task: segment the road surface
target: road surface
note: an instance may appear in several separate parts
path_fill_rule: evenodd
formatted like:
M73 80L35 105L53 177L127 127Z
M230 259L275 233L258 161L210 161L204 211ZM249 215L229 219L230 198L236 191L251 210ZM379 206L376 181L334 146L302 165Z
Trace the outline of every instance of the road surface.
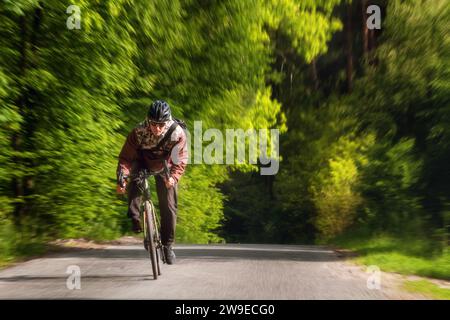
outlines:
M211 245L176 245L177 264L173 265L162 265L162 274L157 281L153 279L150 260L142 246L138 242L107 246L98 249L72 249L28 261L0 271L0 299L250 299L388 299L392 297L386 289L368 289L367 280L370 275L357 266L347 263L337 256L335 252L325 247L317 246L283 245L245 245L241 244ZM78 283L75 277L77 269L81 273Z

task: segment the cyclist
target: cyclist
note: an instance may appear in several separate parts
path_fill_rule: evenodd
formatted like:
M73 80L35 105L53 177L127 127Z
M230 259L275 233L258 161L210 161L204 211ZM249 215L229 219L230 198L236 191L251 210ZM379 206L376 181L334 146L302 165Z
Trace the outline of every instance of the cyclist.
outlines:
M127 176L141 169L147 169L160 175L155 175L157 193L161 218L161 239L166 260L168 264L174 264L176 257L172 247L175 237L177 206L177 185L186 168L187 158L186 134L176 120L172 119L170 107L168 103L162 100L157 100L150 105L146 119L130 132L119 155L119 162L117 171L118 181L117 192L124 195L126 188L125 181L119 181L120 177ZM128 188L128 215L132 221L132 230L137 233L142 232L139 213L140 199L136 184L130 181ZM164 163L166 159L171 175L167 178L164 174Z

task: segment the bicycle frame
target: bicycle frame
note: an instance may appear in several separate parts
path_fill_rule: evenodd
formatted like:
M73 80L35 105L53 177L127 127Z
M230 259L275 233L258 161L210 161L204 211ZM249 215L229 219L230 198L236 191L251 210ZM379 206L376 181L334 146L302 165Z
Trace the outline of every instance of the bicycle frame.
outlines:
M149 219L145 216L146 214L145 206L148 201L150 207L147 211L147 214L150 214L151 224L154 226L156 235L155 236L155 246L157 250L160 249L162 250L162 243L161 239L159 235L160 225L153 203L151 199L150 188L149 189L148 178L150 175L148 177L144 177L144 182L143 180L144 187L141 194L141 199L140 212L141 220L145 224ZM164 264L166 259L162 253L161 259L162 258ZM144 240L146 236L146 229L144 226Z

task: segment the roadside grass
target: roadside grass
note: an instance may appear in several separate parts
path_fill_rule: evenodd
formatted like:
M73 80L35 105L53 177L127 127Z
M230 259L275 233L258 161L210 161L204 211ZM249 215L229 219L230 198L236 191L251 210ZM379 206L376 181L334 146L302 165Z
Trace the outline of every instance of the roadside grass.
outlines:
M434 299L445 300L450 300L450 289L442 288L437 285L426 280L420 280L418 281L405 281L403 285L404 289L410 292L419 293Z
M0 254L0 270L9 266L15 263L27 260L31 258L36 257L43 254L48 251L48 245L39 241L34 242L22 243L11 243L5 244L1 247L8 249L3 251Z
M397 238L387 235L380 235L369 237L359 234L347 234L334 239L330 242L339 248L349 250L356 255L351 259L358 264L369 266L374 265L379 267L381 271L388 272L393 272L405 275L414 275L438 279L450 280L450 250L448 246L443 250L428 240L414 238L410 237L404 238ZM433 299L441 299L450 300L450 289L441 287L425 279L414 281L406 280L403 284L403 289L411 292L420 293Z
M30 222L28 228L19 229L14 226L12 222L6 219L0 219L0 269L6 268L14 264L32 259L43 255L47 253L60 250L62 246L54 243L57 239L53 236L46 235L41 231L37 231L33 229L34 223ZM70 237L63 237L59 240L72 239L88 239L92 242L100 243L117 239L124 235L132 235L132 233L127 231L131 229L129 219L124 218L115 223L119 223L119 231L115 231L114 227L99 224L89 228L87 232ZM71 244L64 243L65 248Z
M355 262L366 265L377 265L382 271L391 272L395 272L407 275L415 275L440 279L450 280L450 251L448 247L443 252L429 241L420 239L407 238L399 239L385 235L381 235L369 238L357 237L346 235L333 240L332 243L338 247L350 250L356 253Z

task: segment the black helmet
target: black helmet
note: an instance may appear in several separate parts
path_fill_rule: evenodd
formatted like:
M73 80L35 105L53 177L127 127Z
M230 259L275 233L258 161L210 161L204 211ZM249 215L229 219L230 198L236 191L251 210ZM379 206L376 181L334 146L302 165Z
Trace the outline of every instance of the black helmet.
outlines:
M147 117L149 121L162 123L171 120L171 112L170 107L168 103L162 100L155 100L150 107L148 112Z

